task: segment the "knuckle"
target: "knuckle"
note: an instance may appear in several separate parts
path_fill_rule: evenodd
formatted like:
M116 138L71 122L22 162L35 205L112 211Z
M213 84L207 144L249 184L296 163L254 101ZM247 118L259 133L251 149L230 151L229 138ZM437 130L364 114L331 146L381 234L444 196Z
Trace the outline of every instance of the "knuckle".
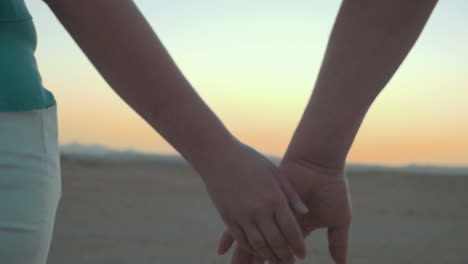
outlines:
M242 234L240 230L236 227L234 226L230 226L232 227L228 227L228 229L231 235L237 240L242 240Z
M272 209L277 209L282 207L284 203L284 201L278 197L271 197L273 198L269 198L266 203L267 207L267 208Z
M251 243L254 248L258 250L265 249L266 247L266 246L263 240L259 239L253 239Z
M254 203L250 206L249 211L249 215L252 216L258 216L262 211L263 213L264 207L261 205L263 204L258 203Z
M241 240L243 241L237 241L238 245L243 249L248 251L252 249L251 248L249 244L245 241Z
M284 250L285 252L285 247L283 243L279 241L273 241L271 242L271 246L276 252L281 253L279 252L285 253Z
M286 207L284 201L279 197L274 197L272 198L266 198L261 202L253 203L250 207L248 211L248 216L249 214L250 218L257 219L270 215L277 211L284 209L283 207Z
M250 212L249 213L249 218L252 219L256 219L255 222L260 221L259 219L262 219L269 215L270 210L264 206L257 206L259 207L252 208Z
M268 200L264 201L262 208L261 208L257 211L257 215L264 215L270 216L276 212L277 210L278 212L278 208L281 208L281 200L277 199L266 199Z

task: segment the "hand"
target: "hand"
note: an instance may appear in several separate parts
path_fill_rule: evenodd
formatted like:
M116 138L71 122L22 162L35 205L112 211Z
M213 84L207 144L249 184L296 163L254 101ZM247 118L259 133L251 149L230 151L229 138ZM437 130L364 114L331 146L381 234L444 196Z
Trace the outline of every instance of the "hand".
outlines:
M305 215L296 215L298 221L302 229L304 236L307 236L313 231L319 228L328 228L328 233L329 249L332 259L338 264L346 264L348 234L351 221L351 203L348 184L345 174L342 170L336 170L328 169L315 165L311 165L303 162L289 161L283 161L279 168L280 173L288 178L290 182L308 207L309 213ZM257 256L237 246L232 260L232 264L263 264L265 259ZM230 234L228 230L222 236L218 252L222 254L228 251L235 239Z
M285 263L292 263L294 258L291 251L298 257L305 258L305 246L300 228L289 206L305 214L307 209L285 177L278 173L277 167L270 161L248 146L241 143L235 151L227 150L222 156L204 167L199 173L203 175L209 194L218 210L230 233L247 252L257 252L267 259Z

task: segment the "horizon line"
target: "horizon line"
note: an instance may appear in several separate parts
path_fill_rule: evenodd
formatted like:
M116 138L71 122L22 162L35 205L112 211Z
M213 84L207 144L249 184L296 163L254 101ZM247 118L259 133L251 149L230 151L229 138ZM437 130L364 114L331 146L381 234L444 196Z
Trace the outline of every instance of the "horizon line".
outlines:
M79 152L86 154L102 155L107 152L111 152L115 154L130 154L144 156L158 156L163 157L178 158L185 161L182 155L178 153L149 152L138 150L132 147L122 148L109 147L103 144L97 143L84 144L77 141L70 142L72 143L59 144L60 152L66 154L67 151L72 153ZM446 169L468 170L468 165L455 165L441 164L425 163L411 162L396 165L379 163L355 162L347 162L346 167L350 166L357 167L380 167L393 169L414 168L423 168ZM265 156L277 162L281 160L280 156L273 154L260 152ZM68 150L75 147L80 150L76 150L70 151Z

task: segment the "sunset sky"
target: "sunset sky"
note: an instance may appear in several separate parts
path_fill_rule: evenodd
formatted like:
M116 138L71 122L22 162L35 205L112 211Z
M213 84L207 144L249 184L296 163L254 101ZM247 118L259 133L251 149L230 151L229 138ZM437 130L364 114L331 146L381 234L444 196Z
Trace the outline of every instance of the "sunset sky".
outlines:
M237 137L262 152L282 156L310 95L340 2L332 1L296 0L292 1L240 0L234 1L212 0L135 0L183 72L199 93ZM468 2L463 0L440 1L421 37L400 69L373 105L359 133L349 157L350 162L396 165L411 163L446 165L468 165L468 17ZM175 153L172 148L108 87L43 2L35 0L26 0L35 21L39 38L37 57L45 87L53 92L58 102L60 143L65 144L77 141L84 144L99 144L120 149L132 148L143 152L160 153Z

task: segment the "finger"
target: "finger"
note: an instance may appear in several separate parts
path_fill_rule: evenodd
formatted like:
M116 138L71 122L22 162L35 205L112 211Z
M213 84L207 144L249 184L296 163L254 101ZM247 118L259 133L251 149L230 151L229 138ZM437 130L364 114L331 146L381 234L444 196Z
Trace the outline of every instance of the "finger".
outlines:
M256 252L250 244L248 239L246 235L240 226L236 224L229 227L229 232L233 238L237 241L237 245L241 247L249 252Z
M275 223L273 219L268 219L267 221L259 224L258 226L267 242L269 246L273 251L276 257L281 260L281 263L287 264L291 264L294 262L294 258L289 249L288 244Z
M226 229L221 236L219 240L219 242L217 252L219 255L223 255L228 252L231 247L232 247L234 240L233 236L230 233L228 229Z
M246 251L240 247L236 246L231 263L232 264L264 264L265 261L264 258L256 256Z
M239 246L236 246L231 262L231 264L250 264L249 262L250 254Z
M275 213L275 219L277 224L288 244L291 249L296 256L302 259L304 259L306 255L306 249L304 241L304 237L300 228L296 220L289 209L290 208L283 208Z
M277 175L276 178L279 183L281 188L287 199L292 208L294 208L295 211L300 214L307 214L309 210L289 181L285 176L281 175Z
M265 259L261 257L255 256L252 255L250 261L250 263L248 264L263 264L265 263Z
M332 257L336 264L346 264L347 260L348 235L349 231L349 227L338 227L334 228L329 228L328 233L329 249L331 257Z
M256 253L270 261L277 262L279 261L279 259L275 257L275 255L271 249L270 249L261 232L256 225L252 223L248 223L243 225L249 243L252 247Z

